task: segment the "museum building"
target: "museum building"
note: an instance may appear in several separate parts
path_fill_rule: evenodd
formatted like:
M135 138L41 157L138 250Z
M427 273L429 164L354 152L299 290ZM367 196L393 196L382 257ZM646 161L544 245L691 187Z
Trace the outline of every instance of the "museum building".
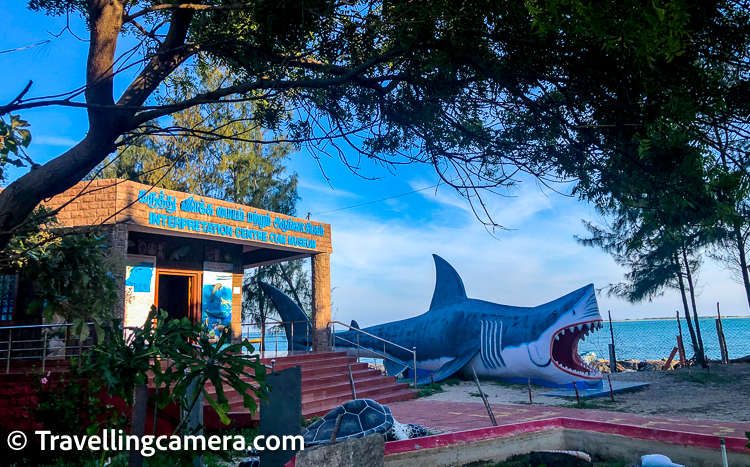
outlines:
M170 318L187 318L202 325L212 338L223 332L230 332L234 343L241 339L243 274L246 269L311 257L313 350L330 349L330 337L327 330L330 319L330 255L332 250L330 225L219 200L150 186L120 179L83 181L65 192L42 203L47 207L58 210L57 221L65 227L102 226L109 238L109 246L123 256L122 269L116 276L118 295L113 317L122 319L124 327L143 326L152 305L167 311ZM0 327L30 323L23 318L23 289L19 295L18 275L3 277L0 316Z

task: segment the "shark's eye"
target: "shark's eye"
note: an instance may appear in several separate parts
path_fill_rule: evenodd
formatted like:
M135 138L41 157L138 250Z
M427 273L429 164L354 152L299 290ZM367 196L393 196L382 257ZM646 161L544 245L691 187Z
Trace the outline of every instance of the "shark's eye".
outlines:
M558 314L557 310L555 310L551 313L555 316Z

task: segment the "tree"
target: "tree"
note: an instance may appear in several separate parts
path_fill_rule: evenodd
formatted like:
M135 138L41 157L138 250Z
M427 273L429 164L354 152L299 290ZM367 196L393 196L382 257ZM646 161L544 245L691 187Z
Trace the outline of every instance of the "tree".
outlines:
M633 170L639 176L610 178L606 183L609 193L602 193L597 205L600 213L610 219L602 228L584 222L592 237L576 239L583 245L601 248L610 254L616 262L628 269L624 282L609 285L609 293L636 302L661 295L667 287L680 290L689 330L698 361L705 366L703 345L695 297L697 273L701 263L700 252L715 240L716 226L720 219L717 200L710 184L711 176L705 153L700 149L686 144L690 137L681 131L662 132L663 137L650 141L646 151L639 147L630 149L639 152L640 167Z
M257 103L251 120L275 132L283 130L289 142L325 147L324 143L353 146L356 159L346 161L355 169L359 158L370 158L388 165L417 162L433 165L439 177L469 199L476 199L480 189L512 184L518 171L529 173L548 183L609 156L614 135L622 137L673 111L671 94L731 103L734 108L745 108L747 80L743 73L731 86L717 87L705 69L706 61L745 70L748 6L727 1L701 2L588 2L561 0L522 2L382 2L375 0L344 2L310 0L303 3L254 0L172 3L150 0L29 0L30 9L52 15L73 14L85 18L90 30L86 87L56 96L28 97L28 88L0 109L0 115L48 106L85 107L90 127L84 140L48 163L31 170L0 194L0 248L41 199L63 192L85 176L111 152L149 131L149 123L187 109L224 100L245 100ZM161 102L154 94L167 95L181 84L170 78L183 63L199 68L219 64L228 66L236 78L175 102ZM113 77L139 62L143 66L120 96L113 95ZM118 62L116 49L127 33L138 39L141 46ZM476 214L493 223L479 203ZM190 128L170 128L171 132L190 134Z
M52 323L55 318L73 323L72 331L85 341L89 334L88 322L93 321L96 329L105 320L117 299L114 273L123 259L115 252L109 249L107 236L96 228L80 229L65 228L58 224L54 216L49 216L49 210L43 206L36 209L27 222L18 230L0 254L0 270L19 272L24 279L33 283L33 293L28 309L23 311L30 313L40 312L47 323Z

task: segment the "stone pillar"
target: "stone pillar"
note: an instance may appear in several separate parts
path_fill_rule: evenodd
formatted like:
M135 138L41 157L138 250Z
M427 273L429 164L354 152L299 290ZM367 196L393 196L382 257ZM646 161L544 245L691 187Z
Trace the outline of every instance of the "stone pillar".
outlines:
M117 296L117 301L114 306L113 314L113 318L124 320L125 308L125 282L126 268L125 263L127 256L128 228L126 224L116 224L108 232L108 240L112 252L117 258L116 263L117 271L112 271L115 276L115 280Z
M313 338L313 351L327 351L331 349L331 342L329 328L329 324L331 317L330 253L318 253L311 257L312 283L312 312Z

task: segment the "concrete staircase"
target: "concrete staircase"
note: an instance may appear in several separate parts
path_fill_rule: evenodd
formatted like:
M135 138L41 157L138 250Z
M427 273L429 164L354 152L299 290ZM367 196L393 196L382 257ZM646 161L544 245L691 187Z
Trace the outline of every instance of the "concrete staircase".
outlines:
M397 383L395 376L383 376L379 370L368 368L367 363L358 363L354 357L347 357L345 352L324 352L303 354L274 358L276 371L300 365L302 373L302 415L306 418L323 415L332 409L352 399L347 365L351 364L357 397L372 399L382 404L411 399L417 394L407 383ZM231 407L230 417L233 427L245 427L257 424L258 412L252 416L243 406L242 397L234 391L226 391ZM207 403L204 408L204 425L208 428L226 428ZM263 363L270 365L272 358L262 358ZM207 386L207 390L211 395L216 391L213 387Z

